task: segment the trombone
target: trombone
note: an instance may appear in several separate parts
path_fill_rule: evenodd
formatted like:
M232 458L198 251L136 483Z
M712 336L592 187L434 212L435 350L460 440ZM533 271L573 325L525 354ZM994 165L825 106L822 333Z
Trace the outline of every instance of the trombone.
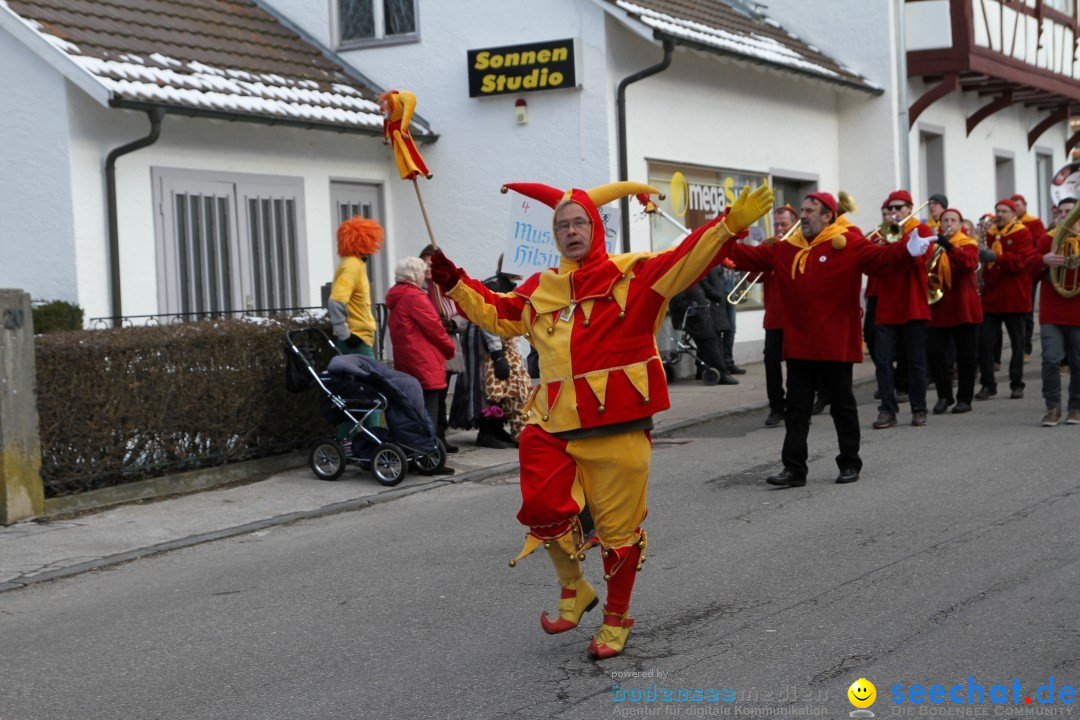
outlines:
M926 207L929 205L929 199L900 221L884 222L880 225L865 238L869 240L875 235L880 235L886 243L893 244L899 241L903 236L903 228L907 221L914 217Z
M732 289L727 296L728 303L735 305L739 304L749 293L765 274L759 271L751 281L750 278L751 272L746 272L740 279ZM780 238L773 236L765 240L762 245L771 245L777 242L782 242L787 240L801 225L801 220L797 220L789 230Z

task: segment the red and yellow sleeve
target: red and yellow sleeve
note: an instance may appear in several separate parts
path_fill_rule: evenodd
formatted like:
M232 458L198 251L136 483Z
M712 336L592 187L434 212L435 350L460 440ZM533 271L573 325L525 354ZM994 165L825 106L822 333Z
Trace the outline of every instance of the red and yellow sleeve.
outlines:
M658 294L669 299L696 283L700 278L720 261L720 251L731 236L723 222L725 213L696 229L678 245L651 256L638 264L634 269L635 277L645 282Z
M478 281L465 276L445 295L456 302L462 313L471 321L483 329L504 337L523 335L527 329L522 317L525 300L522 296L512 293L495 293Z

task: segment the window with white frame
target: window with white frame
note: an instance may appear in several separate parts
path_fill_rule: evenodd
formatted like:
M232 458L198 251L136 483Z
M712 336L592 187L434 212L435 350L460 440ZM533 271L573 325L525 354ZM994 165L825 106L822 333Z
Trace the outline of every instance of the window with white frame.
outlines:
M418 0L336 0L338 13L338 32L340 45L346 47L392 42L413 41L418 39Z
M294 308L306 304L306 252L303 216L303 183L301 178L231 174L155 168L153 174L156 207L159 304L160 312L199 315L226 311Z

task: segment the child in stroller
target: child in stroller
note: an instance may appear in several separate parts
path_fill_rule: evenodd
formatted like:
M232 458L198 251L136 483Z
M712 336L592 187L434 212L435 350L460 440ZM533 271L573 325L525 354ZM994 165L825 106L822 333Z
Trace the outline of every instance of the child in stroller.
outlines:
M705 385L735 385L739 382L728 371L719 342L709 301L700 285L694 285L672 298L670 310L674 334L671 339L674 349L668 352L663 359L669 381L674 378L674 369L684 354L689 354L694 360L700 378Z
M424 408L422 391L417 380L409 375L392 370L376 360L360 355L340 355L328 335L316 328L287 330L285 346L288 389L298 392L317 385L321 389L320 409L325 419L336 424L344 421L352 424L344 438L319 440L311 449L308 462L317 478L336 481L350 463L371 471L377 481L386 486L396 485L404 479L410 466L422 474L433 474L445 467L447 455ZM365 420L379 411L385 415L386 427L365 427ZM321 354L332 356L324 372L316 370L316 357Z

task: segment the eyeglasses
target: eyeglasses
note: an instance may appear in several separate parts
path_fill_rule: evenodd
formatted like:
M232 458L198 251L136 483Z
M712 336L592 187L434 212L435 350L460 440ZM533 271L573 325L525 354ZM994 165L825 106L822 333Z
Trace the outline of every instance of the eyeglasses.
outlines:
M575 229L580 230L589 225L591 225L591 220L579 217L572 220L566 220L558 221L555 225L556 232L566 232L572 227Z
M900 211L909 206L905 204L901 205L889 205L885 208L891 211Z

